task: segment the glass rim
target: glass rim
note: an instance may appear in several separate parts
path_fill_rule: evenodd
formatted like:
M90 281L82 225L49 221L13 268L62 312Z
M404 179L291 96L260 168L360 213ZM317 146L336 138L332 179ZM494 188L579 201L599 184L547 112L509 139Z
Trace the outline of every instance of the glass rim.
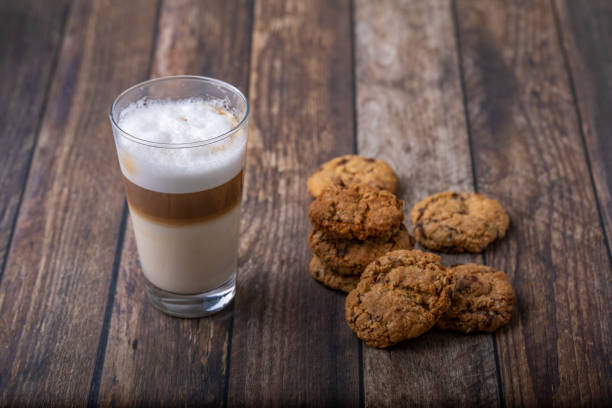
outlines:
M245 95L236 87L224 81L209 77L193 75L175 75L173 76L164 76L140 82L126 89L117 96L111 105L109 115L111 123L125 137L133 142L152 147L165 148L183 148L198 147L216 143L229 137L242 129L248 120L250 112L250 105ZM209 139L198 140L193 142L173 143L156 142L134 136L120 127L113 113L116 106L120 99L135 89L153 84L158 82L173 81L178 80L193 80L213 84L224 88L238 95L244 102L246 106L246 110L243 116L234 127L228 131Z

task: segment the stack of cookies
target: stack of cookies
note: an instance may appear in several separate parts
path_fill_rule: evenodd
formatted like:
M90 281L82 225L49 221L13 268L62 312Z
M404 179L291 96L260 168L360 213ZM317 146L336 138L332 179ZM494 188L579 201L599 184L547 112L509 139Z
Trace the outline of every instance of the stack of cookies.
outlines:
M365 267L377 258L392 250L413 248L415 241L403 224L403 201L398 199L393 193L397 185L397 177L389 165L382 161L353 155L336 158L325 164L307 180L309 191L316 199L310 207L309 215L314 228L309 237L309 244L314 254L310 264L310 272L312 276L326 286L343 291L348 293L355 288Z
M415 242L403 224L403 201L393 195L398 180L392 169L383 161L353 156L343 156L324 164L308 181L308 190L316 198L309 208L309 216L314 228L309 238L309 244L314 253L310 266L311 275L326 286L349 293L346 299L346 320L350 328L370 346L384 348L403 340L419 336L433 327L467 333L474 331L492 332L509 322L514 302L514 293L506 275L487 266L472 264L444 267L439 255L412 249ZM498 201L474 193L443 192L427 198L415 205L411 213L417 242L425 248L445 252L480 252L491 242L504 236L510 220Z

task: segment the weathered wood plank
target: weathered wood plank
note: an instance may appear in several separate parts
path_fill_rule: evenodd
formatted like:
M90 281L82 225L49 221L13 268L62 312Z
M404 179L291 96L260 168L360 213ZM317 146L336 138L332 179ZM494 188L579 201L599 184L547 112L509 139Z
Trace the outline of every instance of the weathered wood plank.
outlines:
M458 2L458 20L478 190L499 199L509 212L512 224L509 237L496 245L486 256L488 262L502 267L513 279L517 297L517 314L510 325L496 333L504 399L507 406L572 406L605 406L612 396L612 335L611 331L612 275L580 135L576 113L555 25L551 1L513 2L483 0Z
M306 178L320 163L334 156L353 151L353 125L350 11L349 2L263 0L255 2L250 88L252 115L245 185L247 199L243 214L240 269L235 303L231 352L228 406L358 405L359 401L359 366L358 343L344 324L344 296L321 287L309 276L308 267L311 255L306 241L311 227L306 214L310 199L306 190Z
M59 52L69 1L65 0L46 4L36 0L32 1L10 2L0 2L0 79L0 121L2 128L0 135L0 213L0 279L10 238L17 215L19 203L23 192L38 128L44 108L49 83Z
M612 55L609 51L612 47L612 2L605 0L590 1L586 6L574 1L563 1L557 0L555 4L559 16L561 36L575 90L581 120L582 130L585 139L593 177L600 206L600 214L603 219L606 231L608 250L612 249L610 242L612 238Z
M101 1L76 2L71 9L56 73L53 80L46 109L10 251L0 288L0 379L0 404L63 405L86 401L102 326L123 202L123 193L107 116L110 101L122 89L145 76L150 56L155 13L148 1L113 2Z
M98 402L102 405L153 405L210 404L219 405L224 402L227 380L227 365L231 309L207 318L190 320L173 318L156 311L147 299L132 229L129 224L121 262ZM216 77L227 81L246 91L249 71L251 35L251 1L208 1L182 0L163 2L160 12L159 32L153 65L152 77L187 73Z
M375 4L365 0L357 0L355 13L356 35L356 71L359 154L386 159L400 176L401 191L399 195L406 201L407 225L411 207L427 195L446 190L473 191L473 178L460 79L451 4L445 0L425 2L415 1L387 0ZM374 406L424 405L437 406L444 404L471 406L479 404L486 406L499 405L493 338L489 335L459 335L447 332L433 331L425 335L387 350L378 350L363 346L365 405ZM472 255L453 256L443 255L444 263L482 262L481 257Z

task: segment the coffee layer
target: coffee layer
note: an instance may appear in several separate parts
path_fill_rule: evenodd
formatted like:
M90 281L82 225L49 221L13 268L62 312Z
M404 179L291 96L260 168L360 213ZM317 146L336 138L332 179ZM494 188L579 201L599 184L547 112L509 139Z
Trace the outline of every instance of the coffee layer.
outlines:
M162 193L145 189L133 183L124 176L124 181L128 203L131 211L148 220L162 224L178 226L194 224L218 217L233 209L240 203L243 181L243 169L236 176L229 181L212 189L197 192L180 194Z

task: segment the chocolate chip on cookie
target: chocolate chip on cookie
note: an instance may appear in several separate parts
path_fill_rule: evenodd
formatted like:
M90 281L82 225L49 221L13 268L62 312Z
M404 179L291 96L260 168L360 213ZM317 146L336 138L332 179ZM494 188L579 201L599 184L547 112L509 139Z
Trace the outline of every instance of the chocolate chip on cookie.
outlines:
M439 256L417 250L398 250L390 252L371 263L365 270L357 287L348 294L346 301L346 321L351 329L370 346L384 348L403 340L419 336L429 330L450 306L455 282L454 276L443 267Z
M416 240L407 232L406 227L402 224L399 229L391 237L383 239L377 237L369 238L363 241L355 239L341 239L331 237L324 232L317 230L313 230L309 237L309 245L315 255L336 272L345 275L360 275L368 264L388 252L400 249L412 249Z
M466 264L452 267L448 269L456 277L456 285L450 308L445 313L437 323L438 328L446 330L454 330L469 333L473 331L493 332L510 321L514 302L514 291L505 273L486 266L474 264Z
M509 217L497 201L476 193L468 193L444 192L426 198L414 206L411 212L411 217L417 242L428 249L452 252L480 252L493 241L504 236L509 224Z
M333 186L324 191L309 207L309 217L314 227L335 238L356 239L364 240L370 237L388 238L396 232L403 220L402 208L404 203L391 193L365 184L358 184L345 187Z
M332 184L350 185L355 184L367 184L377 188L393 192L396 190L398 182L397 176L389 165L382 160L367 158L355 155L347 155L335 158L321 165L318 171L311 175L307 182L308 190L313 197L318 197Z
M347 293L354 289L357 285L359 281L359 276L353 276L343 275L335 272L323 263L318 257L314 256L310 263L309 270L314 279L315 279L324 285L332 289L340 290Z

